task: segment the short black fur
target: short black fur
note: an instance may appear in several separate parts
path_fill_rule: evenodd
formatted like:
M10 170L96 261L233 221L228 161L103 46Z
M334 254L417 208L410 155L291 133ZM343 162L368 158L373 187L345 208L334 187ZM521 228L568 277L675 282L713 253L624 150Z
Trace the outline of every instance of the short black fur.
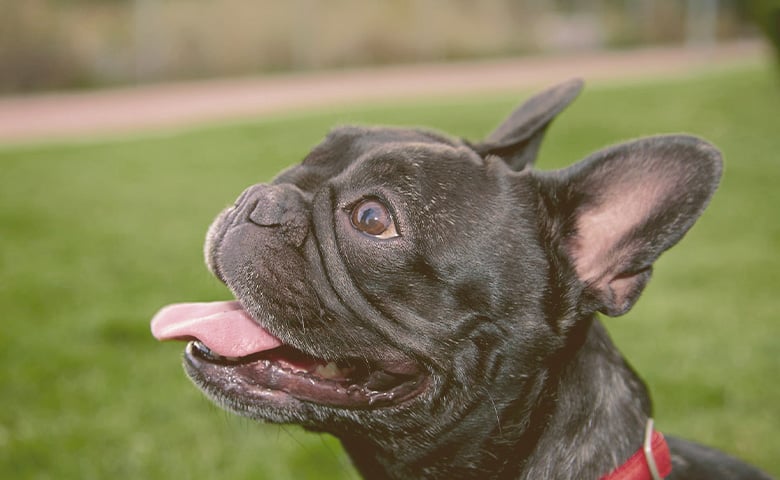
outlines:
M722 174L720 153L701 139L681 135L652 137L614 146L558 172L541 172L530 168L549 123L580 92L582 81L571 81L539 94L517 110L483 142L469 142L418 129L343 127L335 130L298 165L286 170L271 183L251 187L211 227L206 246L207 264L225 282L252 317L287 346L312 357L402 370L421 379L415 395L375 407L345 407L297 398L294 392L242 396L219 386L225 382L189 363L188 372L211 397L230 410L264 421L298 424L339 436L361 474L370 479L459 478L538 479L599 478L623 463L641 446L651 406L647 388L617 350L595 314L623 315L637 300L659 255L680 240L705 208ZM721 453L672 438L673 479L768 478L764 474ZM349 212L367 198L385 205L395 225L386 238L375 238L356 229Z

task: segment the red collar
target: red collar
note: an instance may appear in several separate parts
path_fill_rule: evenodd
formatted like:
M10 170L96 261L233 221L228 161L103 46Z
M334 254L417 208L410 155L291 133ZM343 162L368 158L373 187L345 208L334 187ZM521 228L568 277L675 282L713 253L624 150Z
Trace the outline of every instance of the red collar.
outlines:
M600 480L650 480L661 479L669 475L672 469L671 458L668 446L662 434L653 430L653 421L649 418L646 429L644 445L624 463L608 474L600 478Z

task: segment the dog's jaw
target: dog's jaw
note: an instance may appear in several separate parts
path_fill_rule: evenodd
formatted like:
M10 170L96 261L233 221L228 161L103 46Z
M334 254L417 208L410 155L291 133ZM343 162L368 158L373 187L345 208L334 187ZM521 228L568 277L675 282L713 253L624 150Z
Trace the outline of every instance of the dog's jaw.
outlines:
M243 415L258 419L266 418L267 409L297 408L302 403L339 409L375 409L400 404L417 395L426 387L427 377L413 368L403 373L387 371L397 365L369 369L352 366L337 366L335 362L329 362L302 356L299 352L282 347L260 354L234 359L216 357L199 342L191 342L185 353L185 368L196 384L220 404Z
M420 393L426 387L427 377L413 361L370 361L363 359L347 363L313 357L286 345L267 331L243 309L239 302L225 302L175 304L162 309L152 321L152 333L160 340L191 340L185 352L185 366L189 374L202 389L230 409L236 410L235 405L243 405L242 413L267 403L289 404L292 400L343 408L372 408L400 403ZM261 410L249 416L262 417Z

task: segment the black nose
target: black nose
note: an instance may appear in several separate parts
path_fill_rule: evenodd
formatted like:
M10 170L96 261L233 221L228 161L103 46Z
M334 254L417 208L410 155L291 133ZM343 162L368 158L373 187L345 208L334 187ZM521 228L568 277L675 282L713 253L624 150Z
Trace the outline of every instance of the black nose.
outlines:
M260 184L249 188L241 197L239 202L245 204L248 212L247 220L256 225L263 227L279 227L280 232L291 243L300 245L306 236L309 216L306 202L302 193L297 187L285 184L277 185Z

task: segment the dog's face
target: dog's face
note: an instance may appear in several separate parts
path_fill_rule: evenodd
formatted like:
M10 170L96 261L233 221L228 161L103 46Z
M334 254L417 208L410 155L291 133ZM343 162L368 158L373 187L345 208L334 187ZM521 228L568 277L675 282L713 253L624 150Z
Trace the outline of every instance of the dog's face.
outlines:
M378 423L400 428L406 421L419 422L468 405L485 395L485 389L501 389L495 378L521 377L535 369L535 348L523 348L524 344L544 343L551 326L534 321L543 315L543 304L536 288L505 289L501 285L543 285L547 277L545 255L534 230L538 208L529 176L515 178L502 159L483 160L472 148L436 135L410 130L341 128L331 133L301 164L281 174L272 184L252 186L213 223L205 249L210 269L229 286L243 307L285 346L247 362L227 366L195 352L187 358L189 371L198 383L232 408L256 417L328 428L349 420L376 433ZM518 352L512 359L494 359L486 349Z
M484 142L473 144L421 130L382 128L336 128L302 163L280 174L273 182L250 187L213 222L205 247L208 268L233 291L238 303L176 307L157 316L157 338L194 338L184 357L188 374L215 401L240 414L276 422L293 423L390 446L398 435L417 436L421 445L444 432L494 427L497 410L511 407L522 418L562 350L576 342L577 323L598 310L615 316L627 311L648 279L652 262L682 236L702 210L715 187L720 171L718 154L701 141L687 137L660 137L611 148L561 172L543 173L528 169L548 122L579 92L579 83L569 83L534 98L515 113Z

